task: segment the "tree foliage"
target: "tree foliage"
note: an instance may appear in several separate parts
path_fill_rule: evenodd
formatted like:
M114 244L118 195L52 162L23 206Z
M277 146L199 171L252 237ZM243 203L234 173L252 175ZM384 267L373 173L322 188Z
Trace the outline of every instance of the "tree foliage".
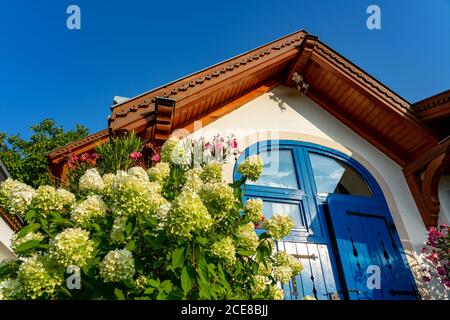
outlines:
M0 158L13 178L23 182L31 186L36 187L43 184L50 183L51 179L48 168L47 155L52 150L84 137L88 135L88 129L81 125L77 125L75 129L66 131L60 126L50 119L46 119L30 128L31 134L30 138L26 140L19 135L8 135L4 133L0 133Z

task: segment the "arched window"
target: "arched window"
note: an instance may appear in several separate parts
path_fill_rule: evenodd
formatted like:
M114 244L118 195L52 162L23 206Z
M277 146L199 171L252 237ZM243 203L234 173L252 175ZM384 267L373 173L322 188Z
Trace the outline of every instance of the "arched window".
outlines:
M251 146L240 157L235 165L234 180L242 178L237 169L240 162L250 155L259 154L264 163L263 173L257 181L248 181L243 188L244 201L250 198L259 198L264 201L263 214L267 219L278 213L290 215L294 222L294 227L290 235L277 243L277 250L285 251L298 257L304 266L303 272L288 284L283 286L286 299L299 299L303 296L308 295L321 299L328 299L333 296L343 299L403 299L415 299L417 295L414 279L408 265L388 207L380 188L368 171L352 158L337 151L313 144L293 141L265 141ZM381 269L381 289L367 290L367 268L374 265Z

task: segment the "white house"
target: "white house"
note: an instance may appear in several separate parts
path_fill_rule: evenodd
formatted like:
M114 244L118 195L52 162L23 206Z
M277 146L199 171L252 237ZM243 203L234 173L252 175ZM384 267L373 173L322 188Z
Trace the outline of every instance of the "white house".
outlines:
M68 154L80 154L93 149L96 143L107 141L109 135L132 131L148 140L149 150L154 150L172 135L210 138L219 133L224 136L235 134L242 152L236 162L228 163L224 170L228 182L240 178L235 166L249 155L258 154L266 161L262 178L244 189L245 198L258 197L264 200L266 217L280 210L292 216L296 225L291 235L278 244L278 249L288 251L301 259L305 267L300 276L284 288L286 299L300 299L305 295L312 295L319 299L408 299L445 297L423 285L418 255L426 240L427 228L450 222L450 125L450 91L411 104L306 31L299 31L201 71L114 105L107 129L50 153L49 160L54 174L60 176L66 174L65 160ZM369 288L366 279L379 271L382 288Z

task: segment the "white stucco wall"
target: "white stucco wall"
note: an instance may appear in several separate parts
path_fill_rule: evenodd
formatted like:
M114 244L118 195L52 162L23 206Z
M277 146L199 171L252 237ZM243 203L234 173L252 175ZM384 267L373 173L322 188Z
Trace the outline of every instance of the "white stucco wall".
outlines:
M191 136L197 138L203 136L208 139L212 138L215 134L220 133L224 136L234 133L240 144L239 148L241 152L250 145L256 142L271 139L286 139L306 141L327 146L343 152L353 157L365 166L372 174L378 182L383 190L411 265L417 270L417 264L413 259L423 246L426 238L426 229L404 178L401 167L353 131L305 96L300 96L296 90L284 86L280 86L255 99L229 114L222 117L202 128L200 123L196 123L197 131ZM442 184L449 188L441 188L447 203L442 205L448 214L450 207L450 180L446 179ZM232 181L233 162L224 170L228 181Z
M10 259L14 257L11 251L10 244L11 246L11 238L13 234L13 232L7 223L0 217L0 261L1 261L5 259Z
M439 224L445 224L450 225L450 176L446 175L448 176L443 176L440 181L438 189L439 197L441 204L439 216Z

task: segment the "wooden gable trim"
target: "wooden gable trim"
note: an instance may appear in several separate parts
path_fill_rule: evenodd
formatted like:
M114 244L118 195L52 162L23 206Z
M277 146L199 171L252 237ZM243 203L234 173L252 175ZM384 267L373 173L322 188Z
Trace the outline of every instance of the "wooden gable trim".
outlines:
M440 202L438 190L439 182L443 174L450 173L450 138L442 142L407 166L403 170L407 182L426 227L437 226L438 222L440 207Z
M418 116L421 120L426 121L444 118L450 117L450 90L441 93L430 97L415 103L410 107Z

